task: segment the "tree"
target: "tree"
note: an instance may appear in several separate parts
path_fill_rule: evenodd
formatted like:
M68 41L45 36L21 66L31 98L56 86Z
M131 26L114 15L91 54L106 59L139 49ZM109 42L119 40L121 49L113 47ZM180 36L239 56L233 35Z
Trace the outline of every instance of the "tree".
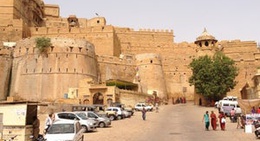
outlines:
M213 57L207 56L209 55L199 57L198 59L193 59L193 60L189 65L193 73L193 74L189 79L189 81L190 85L194 85L195 87L195 92L204 96L206 99L211 100L218 100L225 96L227 92L228 92L235 87L237 83L234 78L238 75L238 69L235 65L235 62L231 59L223 54L221 51L215 53Z

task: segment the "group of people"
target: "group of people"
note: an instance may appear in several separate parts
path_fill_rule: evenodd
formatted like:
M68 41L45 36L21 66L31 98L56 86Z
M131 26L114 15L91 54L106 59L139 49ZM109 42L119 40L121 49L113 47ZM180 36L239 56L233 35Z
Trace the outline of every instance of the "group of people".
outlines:
M218 118L216 115L213 110L212 112L211 110L211 112L210 116L208 111L206 111L206 112L203 116L203 120L201 120L205 122L205 130L209 131L209 126L211 125L213 130L216 130L217 128L217 123L219 120L219 124L222 131L226 130L225 129L226 117L224 113L223 112L219 112Z
M257 110L254 106L253 106L251 110L252 115L253 114L257 114L256 113L260 114L260 108L259 106Z

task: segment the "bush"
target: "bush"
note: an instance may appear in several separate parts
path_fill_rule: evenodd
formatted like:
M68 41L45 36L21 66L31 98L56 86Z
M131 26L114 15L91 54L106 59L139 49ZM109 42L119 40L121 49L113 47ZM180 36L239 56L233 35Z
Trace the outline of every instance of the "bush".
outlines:
M50 38L40 37L41 38L36 38L35 42L36 40L36 48L38 49L39 53L47 53L48 47L52 46L51 45L51 39Z

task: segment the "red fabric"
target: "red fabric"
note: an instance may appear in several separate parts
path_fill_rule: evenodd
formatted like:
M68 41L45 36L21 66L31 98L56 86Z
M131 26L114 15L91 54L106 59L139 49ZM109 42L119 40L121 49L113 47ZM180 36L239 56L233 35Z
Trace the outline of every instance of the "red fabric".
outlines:
M210 118L211 116L211 125L214 131L215 129L216 131L217 123L217 118L215 114L216 113L211 113Z
M221 119L226 117L225 116L223 113L219 113L221 114L218 116L220 124L221 130L225 130L225 123L221 123Z

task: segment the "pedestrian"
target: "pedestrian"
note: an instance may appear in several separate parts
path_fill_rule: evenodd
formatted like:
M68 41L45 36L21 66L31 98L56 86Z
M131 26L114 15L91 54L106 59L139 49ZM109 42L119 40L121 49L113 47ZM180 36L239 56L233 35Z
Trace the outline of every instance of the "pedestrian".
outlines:
M213 130L216 130L217 126L217 118L215 113L213 112L215 111L211 111L210 118L211 116L211 125Z
M237 130L239 128L243 128L242 125L242 119L240 113L237 118Z
M33 119L33 125L32 123L33 131L33 140L35 140L36 141L38 138L40 130L40 120L36 117L38 116L34 116Z
M146 109L144 107L142 111L142 116L143 120L146 120Z
M158 103L155 104L156 109L156 113L158 113L159 107L158 108Z
M232 108L232 110L230 112L231 123L232 121L233 123L236 122L235 119L236 121L235 117L236 119L235 115L236 113L234 108Z
M219 119L221 130L224 131L225 129L226 118L224 113L222 112L220 112L218 117Z
M260 113L260 107L258 107L257 112L259 115Z
M251 110L251 113L254 114L256 113L256 110L254 106L253 106Z
M209 130L209 126L210 124L208 111L206 111L206 112L203 116L202 123L204 120L205 124L205 130L209 131L207 130Z
M47 132L49 128L52 124L54 120L54 114L52 113L50 114L49 114L45 121L45 127L44 132L46 133Z

